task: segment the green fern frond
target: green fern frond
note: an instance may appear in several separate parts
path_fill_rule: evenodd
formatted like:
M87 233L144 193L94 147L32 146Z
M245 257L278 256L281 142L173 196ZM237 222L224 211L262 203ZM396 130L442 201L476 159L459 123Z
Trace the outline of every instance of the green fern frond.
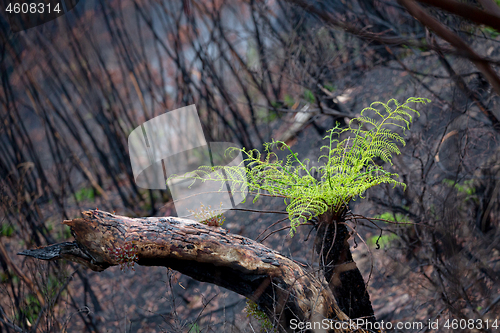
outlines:
M251 193L255 195L254 203L262 193L284 197L291 225L290 233L292 237L298 226L316 216L323 214L329 209L333 211L343 209L350 201L360 197L371 187L385 183L405 187L404 183L398 181L398 175L387 171L382 167L376 164L375 160L379 158L392 165L392 156L400 153L399 145L405 146L404 138L393 129L399 129L404 133L410 126L414 115L419 116L418 112L409 106L410 103L429 103L428 99L411 97L402 105L393 98L386 103L375 102L361 111L361 116L350 120L347 128L341 129L338 124L330 130L324 138L326 144L321 147L319 151L327 151L318 158L319 166L308 167L310 160L301 160L284 141L274 141L264 144L264 153L254 150L231 148L226 153L241 152L244 161L236 166L224 166L202 167L183 176L174 175L168 178L185 178L203 182L212 181L230 184L233 193ZM288 150L289 154L281 161L273 149ZM346 139L339 138L345 134L349 134Z

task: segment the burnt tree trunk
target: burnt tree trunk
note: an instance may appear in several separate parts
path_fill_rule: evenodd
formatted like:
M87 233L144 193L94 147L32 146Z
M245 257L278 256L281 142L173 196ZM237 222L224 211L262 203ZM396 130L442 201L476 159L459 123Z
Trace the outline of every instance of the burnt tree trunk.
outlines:
M352 257L348 240L350 236L345 221L344 217L346 209L344 208L334 213L330 210L320 216L316 225L317 233L315 243L315 247L319 257L319 263L324 273L325 278L338 303L340 309L351 318L363 318L371 322L376 320L368 292L367 291L364 280L355 262Z
M210 282L226 288L255 301L282 332L293 332L290 324L292 319L302 322L321 322L325 319L348 322L350 318L340 310L334 295L325 283L323 277L318 277L304 270L300 265L263 245L250 239L229 233L226 229L208 226L191 220L173 217L163 217L131 218L95 210L83 212L83 217L62 222L70 227L75 241L56 244L41 248L26 250L18 254L44 260L67 259L81 264L95 271L102 271L109 267L124 263L116 254L121 249L129 249L128 255L139 265L169 267L200 281ZM327 329L308 330L308 332L352 332L352 329L338 329L331 327ZM355 286L365 290L364 284Z

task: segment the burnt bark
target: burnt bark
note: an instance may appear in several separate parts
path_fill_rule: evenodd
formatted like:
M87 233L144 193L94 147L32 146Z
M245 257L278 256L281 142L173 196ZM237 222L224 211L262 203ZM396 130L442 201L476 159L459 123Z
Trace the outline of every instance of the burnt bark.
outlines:
M348 240L350 236L344 218L345 209L341 209L336 213L329 211L320 216L316 226L317 232L315 244L316 251L319 256L320 266L323 270L325 278L338 303L339 308L351 318L364 318L369 321L374 322L376 320L368 292L366 288L364 280L352 256Z
M134 261L140 265L169 267L198 280L216 284L249 298L257 303L282 332L293 332L289 324L292 319L303 322L320 322L324 319L350 321L345 313L339 309L335 297L322 278L304 270L300 265L269 248L248 238L232 234L220 227L212 227L190 220L174 217L159 217L131 218L95 210L83 212L83 217L62 222L70 227L75 241L51 245L41 248L26 250L19 254L43 260L67 259L81 264L95 271L101 271L111 266L123 264L116 255L116 249L131 248L134 253ZM325 329L316 332L347 332L351 329Z

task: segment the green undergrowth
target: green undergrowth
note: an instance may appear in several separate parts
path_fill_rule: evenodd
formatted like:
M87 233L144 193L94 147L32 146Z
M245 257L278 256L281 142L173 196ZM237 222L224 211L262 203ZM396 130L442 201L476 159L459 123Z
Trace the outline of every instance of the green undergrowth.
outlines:
M387 212L383 213L384 214L374 216L374 219L378 219L390 221L399 223L402 225L407 225L411 222L409 218L407 216L400 213Z
M390 233L389 234L377 235L372 236L367 239L367 243L368 245L377 249L382 249L386 248L395 240L399 238L396 234Z
M95 193L93 188L91 187L84 187L86 188L82 188L75 193L75 197L77 202L82 202L86 200L94 201L95 199Z
M254 318L258 321L262 328L268 331L276 332L276 331L273 327L273 325L265 313L259 307L256 303L248 299L247 300L245 310L247 313L247 317L252 317Z

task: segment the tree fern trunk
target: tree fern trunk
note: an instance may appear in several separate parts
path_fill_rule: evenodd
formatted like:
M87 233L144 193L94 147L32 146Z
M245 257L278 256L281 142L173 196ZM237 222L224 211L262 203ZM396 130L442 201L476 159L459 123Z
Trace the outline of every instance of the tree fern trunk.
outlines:
M317 229L317 234L315 244L317 254L318 252L320 266L323 270L326 280L336 299L341 310L351 318L365 318L374 323L375 318L369 295L363 278L357 266L352 257L348 241L349 237L349 233L343 217L344 211L343 209L340 214L333 214L330 210L319 217L319 223L316 225Z

